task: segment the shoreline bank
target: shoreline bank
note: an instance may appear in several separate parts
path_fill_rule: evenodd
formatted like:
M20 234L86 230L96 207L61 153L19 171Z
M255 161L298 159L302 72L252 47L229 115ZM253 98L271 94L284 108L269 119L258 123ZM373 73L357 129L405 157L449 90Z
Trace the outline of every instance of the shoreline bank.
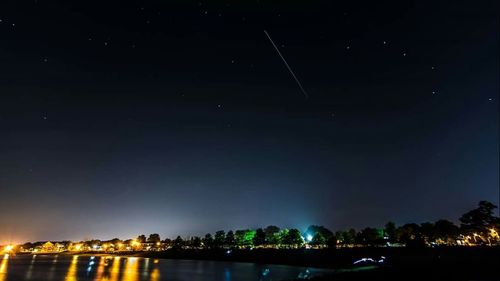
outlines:
M401 267L416 266L425 267L440 264L474 265L478 263L488 264L493 260L500 260L500 247L454 247L432 248L366 248L320 249L255 249L251 250L245 249L235 249L230 251L223 249L200 250L196 249L170 249L165 251L135 252L115 252L111 253L93 252L75 253L71 252L51 253L36 253L42 255L56 255L103 256L137 257L160 259L207 260L229 262L242 262L262 264L272 264L332 269L353 267L354 262L364 258L380 261L383 257L383 262L375 263L379 266Z

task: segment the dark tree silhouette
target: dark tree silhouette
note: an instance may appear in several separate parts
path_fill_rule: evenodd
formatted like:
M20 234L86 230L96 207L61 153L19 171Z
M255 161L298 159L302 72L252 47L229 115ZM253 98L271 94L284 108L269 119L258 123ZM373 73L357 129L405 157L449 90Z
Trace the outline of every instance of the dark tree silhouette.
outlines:
M84 243L86 245L90 248L94 249L94 246L98 246L101 245L101 240L97 239L93 239L91 240L90 240Z
M435 226L433 223L429 222L425 222L420 225L420 233L423 240L428 243L435 241L436 237L435 230Z
M422 238L420 227L418 224L413 223L409 223L402 226L397 229L397 233L398 241L405 244L406 246L417 247L421 247L425 245L424 241Z
M154 233L156 234L150 234L147 240L147 242L152 243L157 243L161 241L160 236L161 235Z
M384 234L387 238L388 242L392 243L396 242L396 226L394 222L390 221L388 222L387 222L384 228Z
M355 229L352 228L347 231L343 233L343 238L346 244L354 244L357 233Z
M174 245L172 240L168 238L165 239L161 242L163 243L168 247L173 247Z
M29 250L33 248L34 248L34 244L29 242L22 244L20 247L25 250Z
M234 232L231 230L227 232L225 239L225 243L226 247L230 247L230 248L235 246L235 239Z
M116 248L119 243L123 243L123 241L118 238L114 238L109 241L109 243L113 244Z
M214 244L214 240L211 234L209 233L207 233L203 239L203 243L205 247L205 248L209 249L213 248Z
M262 228L258 228L255 233L255 235L253 239L253 242L254 246L261 246L265 244L266 242L266 235L263 229Z
M321 246L326 244L327 240L321 232L316 232L316 234L315 234L310 242L311 245L317 246Z
M315 237L319 232L323 238L324 238L325 242L333 236L333 232L323 226L311 225L307 228L307 229L304 234L306 234L303 236L307 237L310 235L312 236L310 237Z
M224 230L220 230L216 232L214 236L214 247L217 248L222 248L224 245L225 240L226 236L225 232Z
M202 244L201 238L197 236L193 236L195 237L191 237L190 246L194 248L200 248Z
M177 249L180 249L184 247L184 243L183 239L179 236L176 236L178 237L174 240L174 244L173 247Z
M434 223L435 230L435 238L441 240L442 243L450 245L455 243L457 237L459 233L459 228L453 222L446 220L439 220Z
M357 234L356 239L357 243L364 245L371 246L382 244L383 244L383 231L380 230L375 228L367 227L362 230Z
M266 244L273 246L276 246L280 244L280 235L279 237L280 232L280 228L276 226L270 225L271 226L267 226L264 230L266 238Z
M337 240L338 240L336 236L334 235L330 237L331 238L326 239L326 243L328 248L333 249L335 249L337 245Z
M140 235L136 238L137 242L141 243L145 243L146 241L147 240L145 235Z
M468 234L472 234L476 233L482 236L487 236L490 228L494 227L498 222L498 217L494 217L494 210L498 207L491 202L485 201L480 201L477 208L470 211L464 214L460 217L461 227L462 232Z
M300 232L298 229L290 229L284 239L283 243L290 246L295 247L299 247L303 245L304 241Z

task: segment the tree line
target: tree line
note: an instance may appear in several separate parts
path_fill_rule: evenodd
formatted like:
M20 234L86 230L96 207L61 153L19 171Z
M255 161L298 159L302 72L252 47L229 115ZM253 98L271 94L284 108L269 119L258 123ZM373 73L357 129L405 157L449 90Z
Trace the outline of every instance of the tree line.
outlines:
M323 226L311 225L303 232L295 228L287 229L271 225L264 228L232 230L227 231L221 230L201 236L194 236L184 239L179 235L174 239L161 239L159 234L140 235L135 239L121 240L117 238L108 241L94 240L79 242L89 250L95 249L124 250L151 250L160 250L169 248L178 249L188 248L199 249L220 249L261 247L274 248L298 248L306 246L316 248L327 248L366 246L412 246L455 245L493 245L499 243L498 231L500 227L500 218L494 215L494 210L498 207L487 201L480 201L476 208L465 213L459 218L460 226L448 220L442 219L434 222L410 223L398 226L393 222L387 222L383 228L366 227L360 230L351 229L334 232ZM22 246L27 249L36 245L27 243ZM68 240L60 243L73 243Z

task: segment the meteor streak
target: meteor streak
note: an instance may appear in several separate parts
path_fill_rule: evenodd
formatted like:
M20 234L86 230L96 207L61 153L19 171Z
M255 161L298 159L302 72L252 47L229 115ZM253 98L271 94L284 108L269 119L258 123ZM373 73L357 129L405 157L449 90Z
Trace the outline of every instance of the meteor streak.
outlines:
M264 30L264 32L267 37L270 41L280 57L293 77L300 88L301 91L307 100L309 97L309 96L305 90L297 77L287 62L284 57L281 53L276 45L266 30Z

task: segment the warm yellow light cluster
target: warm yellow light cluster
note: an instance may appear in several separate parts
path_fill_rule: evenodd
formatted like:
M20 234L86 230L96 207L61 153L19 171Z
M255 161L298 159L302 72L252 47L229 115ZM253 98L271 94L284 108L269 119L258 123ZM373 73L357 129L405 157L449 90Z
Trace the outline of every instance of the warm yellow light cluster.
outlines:
M4 247L3 252L5 253L9 253L13 251L14 250L14 246L12 245L8 245Z
M490 237L494 239L498 239L499 237L499 235L497 231L495 230L497 229L491 228L490 231L489 236L490 234Z

